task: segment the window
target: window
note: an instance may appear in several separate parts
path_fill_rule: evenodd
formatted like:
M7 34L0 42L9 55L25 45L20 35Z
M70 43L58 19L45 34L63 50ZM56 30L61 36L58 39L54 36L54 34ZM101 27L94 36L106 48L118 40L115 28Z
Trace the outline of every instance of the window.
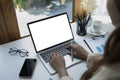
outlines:
M14 8L13 3L13 1L11 0L0 0L0 44L6 43L20 38L20 36L18 26L16 17Z
M97 6L97 9L95 11L95 15L108 15L107 9L107 5L105 4L107 4L107 0L96 0L97 4L96 2Z
M23 36L29 35L29 32L27 27L27 23L33 21L44 18L50 16L64 12L67 12L69 16L70 19L72 19L72 0L12 0L14 1L16 13L19 27L20 31L20 35Z
M29 32L27 27L27 23L32 21L44 18L50 16L64 12L68 12L69 18L71 21L72 19L72 15L73 11L72 13L73 9L72 11L73 7L73 4L72 6L74 0L12 0L14 1L16 13L19 27L20 31L20 35L23 36L29 35ZM97 3L97 8L94 12L94 15L109 15L107 14L106 5L106 1L108 0L95 0L97 1L96 5Z

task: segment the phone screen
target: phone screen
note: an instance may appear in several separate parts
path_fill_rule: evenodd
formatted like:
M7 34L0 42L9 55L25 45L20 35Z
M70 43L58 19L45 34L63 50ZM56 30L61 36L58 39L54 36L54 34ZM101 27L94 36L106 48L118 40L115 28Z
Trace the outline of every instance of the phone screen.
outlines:
M19 76L22 77L31 77L33 73L36 63L37 60L35 59L25 59L25 61L20 72Z

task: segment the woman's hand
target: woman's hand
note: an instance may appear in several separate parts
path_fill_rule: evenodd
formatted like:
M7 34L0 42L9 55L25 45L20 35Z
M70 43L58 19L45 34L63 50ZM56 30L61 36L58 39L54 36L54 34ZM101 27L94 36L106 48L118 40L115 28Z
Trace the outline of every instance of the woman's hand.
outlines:
M68 74L65 68L65 61L63 56L62 56L58 53L53 53L50 55L50 59L49 60L52 67L59 73L60 77L64 76L68 76Z
M73 44L71 44L68 46L68 50L71 50L72 48L73 52L73 56L80 59L86 60L88 55L88 52L81 46Z

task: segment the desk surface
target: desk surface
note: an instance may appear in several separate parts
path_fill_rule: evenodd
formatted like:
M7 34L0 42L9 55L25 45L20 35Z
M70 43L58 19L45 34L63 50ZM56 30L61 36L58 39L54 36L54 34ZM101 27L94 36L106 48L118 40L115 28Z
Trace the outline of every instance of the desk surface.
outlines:
M25 59L26 58L36 58L37 60L37 64L33 75L31 79L29 80L49 80L51 78L54 80L59 80L59 78L58 74L52 75L50 75L46 69L42 64L40 60L39 60L37 56L34 48L32 42L31 37L28 37L12 42L6 44L0 45L0 80L19 80L23 79L23 80L25 79L21 78L18 76L22 66ZM74 66L67 69L68 72L71 77L75 80L79 80L80 77L84 72L87 68L86 67L86 63L84 62L82 62ZM15 47L19 49L25 49L29 51L29 57L20 57L19 55L13 56L8 53L8 52L11 47ZM81 45L87 50L89 51L87 52L90 52L88 48L83 41L83 39L87 36L81 37L76 35L76 23L73 23L71 24L73 32L75 39L76 42Z

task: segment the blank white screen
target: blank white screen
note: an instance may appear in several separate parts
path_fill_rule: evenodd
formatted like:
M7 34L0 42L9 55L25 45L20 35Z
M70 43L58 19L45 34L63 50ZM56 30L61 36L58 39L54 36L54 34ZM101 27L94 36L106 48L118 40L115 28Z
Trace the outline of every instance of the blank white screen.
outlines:
M29 23L29 28L31 32L32 37L37 51L41 51L42 50L50 47L63 42L69 40L73 38L73 36L71 32L70 26L67 18L67 14L63 14L65 15L62 15L54 17L44 20L40 21L30 24Z

